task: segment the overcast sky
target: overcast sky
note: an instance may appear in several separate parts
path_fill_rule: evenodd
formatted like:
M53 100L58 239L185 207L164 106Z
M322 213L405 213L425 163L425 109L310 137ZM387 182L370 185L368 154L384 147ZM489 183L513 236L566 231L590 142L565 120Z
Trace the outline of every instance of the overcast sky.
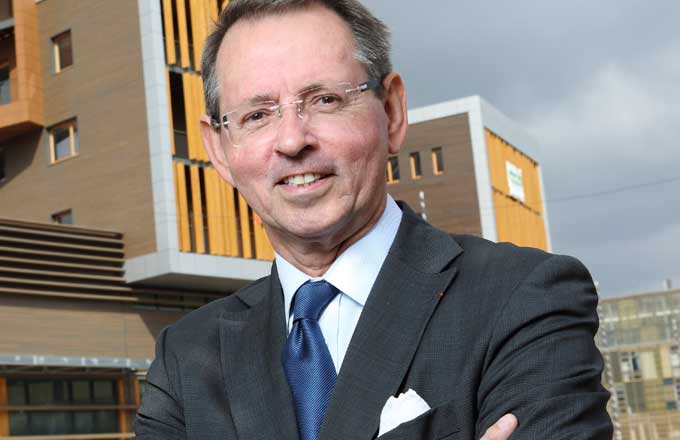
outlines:
M680 0L574 0L567 2L538 0L490 1L427 0L422 2L399 0L365 0L365 4L392 28L395 68L404 75L411 108L472 95L480 95L528 131L539 143L554 252L575 255L588 266L604 297L661 290L663 278L672 278L674 287L680 287L680 30Z

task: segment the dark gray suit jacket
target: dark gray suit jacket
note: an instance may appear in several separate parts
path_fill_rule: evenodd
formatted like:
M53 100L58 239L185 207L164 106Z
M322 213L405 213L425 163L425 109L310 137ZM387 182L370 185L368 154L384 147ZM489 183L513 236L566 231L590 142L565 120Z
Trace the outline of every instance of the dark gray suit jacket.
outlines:
M612 426L605 407L609 395L601 386L602 359L592 340L598 325L596 312L597 296L587 270L575 259L506 244L495 244L473 236L449 235L431 227L406 208L399 232L366 303L348 349L320 432L320 440L370 440L377 435L380 413L388 397L414 388L433 409L379 438L386 440L434 439L438 440L477 439L502 415L512 411L519 420L519 427L510 439L612 439ZM148 372L144 398L135 424L138 440L256 440L296 440L298 436L291 396L281 364L281 355L286 339L283 296L275 265L270 275L232 295L204 306L163 331L158 338L156 358Z

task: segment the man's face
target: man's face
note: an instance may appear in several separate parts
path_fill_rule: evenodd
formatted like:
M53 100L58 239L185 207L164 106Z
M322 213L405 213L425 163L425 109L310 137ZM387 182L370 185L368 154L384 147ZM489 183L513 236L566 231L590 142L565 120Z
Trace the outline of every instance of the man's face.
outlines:
M269 142L233 146L225 130L221 129L208 137L207 142L219 143L226 162L222 175L236 187L262 219L275 246L290 238L322 242L345 241L378 216L384 205L386 194L386 161L388 153L396 153L402 143L390 135L391 118L384 101L368 90L359 95L352 106L332 123L311 124L297 116L294 105L283 108L279 128ZM369 80L364 68L355 58L355 46L349 27L332 11L319 7L272 16L256 20L241 20L229 30L221 46L217 61L217 73L220 84L220 112L225 113L258 96L267 96L281 104L296 100L299 93L312 84L320 82L348 82L355 86ZM293 176L322 176L317 181L303 185L290 184ZM208 130L204 123L204 139Z

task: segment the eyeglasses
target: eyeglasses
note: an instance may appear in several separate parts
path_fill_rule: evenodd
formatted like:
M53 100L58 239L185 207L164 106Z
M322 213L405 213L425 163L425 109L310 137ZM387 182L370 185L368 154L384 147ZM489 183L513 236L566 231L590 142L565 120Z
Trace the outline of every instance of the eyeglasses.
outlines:
M297 117L311 126L315 126L319 124L337 122L351 115L355 103L362 92L379 88L381 81L373 79L354 87L351 83L318 83L298 94L298 99L287 103L278 103L274 101L249 101L222 115L219 121L213 117L210 122L213 128L218 129L222 127L226 130L232 145L236 147L241 147L264 141L274 136L278 130L282 117L283 108L295 105Z

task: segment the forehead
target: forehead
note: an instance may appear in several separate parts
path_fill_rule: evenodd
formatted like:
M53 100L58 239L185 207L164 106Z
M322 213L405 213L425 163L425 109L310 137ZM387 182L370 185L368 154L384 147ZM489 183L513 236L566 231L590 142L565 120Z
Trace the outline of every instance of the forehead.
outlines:
M253 19L247 19L237 22L225 35L218 53L216 71L220 85L220 100L225 103L236 103L258 94L277 94L294 93L309 83L326 80L349 81L353 82L361 79L364 69L355 56L356 48L350 28L334 11L321 7L314 7Z

